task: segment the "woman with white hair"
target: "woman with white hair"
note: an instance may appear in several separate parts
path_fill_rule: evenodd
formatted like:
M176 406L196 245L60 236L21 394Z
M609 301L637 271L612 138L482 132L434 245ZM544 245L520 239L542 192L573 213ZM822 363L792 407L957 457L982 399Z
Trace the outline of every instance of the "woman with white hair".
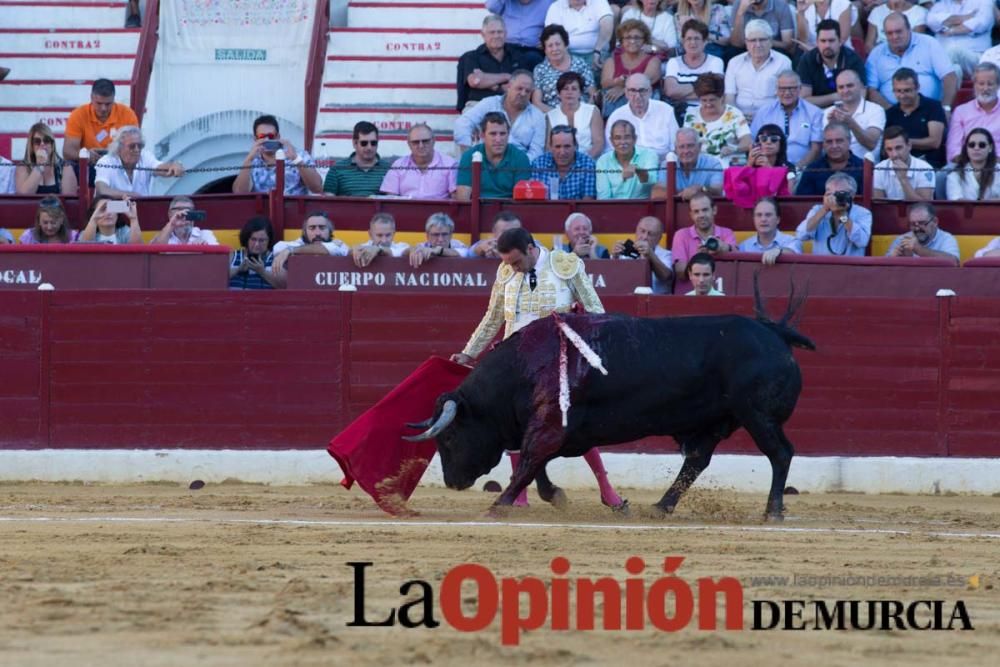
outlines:
M97 194L115 198L146 196L152 194L152 176L178 177L184 174L184 167L178 162L163 162L156 159L152 152L146 149L141 129L136 126L126 126L119 129L118 133L109 146L107 154L96 163L95 185Z
M452 238L456 224L445 212L437 212L430 215L425 224L426 241L403 253L408 254L411 266L417 268L425 261L433 257L467 257L469 251L467 246L459 240Z

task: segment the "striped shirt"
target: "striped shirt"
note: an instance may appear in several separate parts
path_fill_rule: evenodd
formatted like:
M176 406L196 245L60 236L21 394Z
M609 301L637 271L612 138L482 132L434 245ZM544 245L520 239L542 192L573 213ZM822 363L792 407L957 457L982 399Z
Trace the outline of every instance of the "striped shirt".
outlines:
M249 269L243 273L238 273L229 279L229 289L234 290L265 289L274 289L273 286L266 281L255 271ZM231 263L229 268L237 268L241 266L245 258L245 250L241 248L234 251ZM274 257L273 252L269 251L264 259L265 268L270 273Z
M324 181L323 192L338 196L369 196L380 192L381 185L391 165L390 161L377 157L377 163L367 170L360 167L355 163L355 156L353 152L349 157L338 161L330 168Z

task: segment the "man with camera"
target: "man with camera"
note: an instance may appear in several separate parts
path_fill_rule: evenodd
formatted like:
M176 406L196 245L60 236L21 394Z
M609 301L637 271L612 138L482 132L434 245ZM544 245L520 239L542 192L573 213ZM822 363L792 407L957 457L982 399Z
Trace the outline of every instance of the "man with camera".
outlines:
M692 222L690 226L679 229L675 234L671 250L673 261L674 274L679 278L675 288L675 293L685 293L691 289L691 283L686 278L688 263L693 256L699 253L706 253L713 257L719 253L736 250L737 243L732 229L715 224L716 207L711 197L704 193L697 193L689 201L689 211ZM685 279L681 280L682 275Z
M668 294L673 276L671 267L673 263L670 251L660 246L660 241L663 236L663 226L660 220L653 216L645 216L638 221L635 232L635 240L627 239L623 242L615 242L611 252L611 257L615 259L641 259L648 262L652 275L652 291L657 294Z
M812 207L805 218L797 227L795 236L801 242L812 240L812 253L817 255L852 256L864 256L871 236L872 220L872 212L852 202L857 193L857 184L854 178L843 172L836 172L827 179L823 203Z
M277 152L280 148L285 152L285 181L284 194L290 196L322 192L323 182L315 168L315 163L306 151L297 151L290 141L280 136L278 120L272 115L267 114L257 117L253 124L254 143L246 157L232 187L233 193L269 192L275 188Z
M211 230L203 230L193 224L197 222L204 222L206 215L205 211L196 210L193 200L184 194L171 199L168 210L168 220L164 227L151 239L150 244L210 245L219 245L218 241Z

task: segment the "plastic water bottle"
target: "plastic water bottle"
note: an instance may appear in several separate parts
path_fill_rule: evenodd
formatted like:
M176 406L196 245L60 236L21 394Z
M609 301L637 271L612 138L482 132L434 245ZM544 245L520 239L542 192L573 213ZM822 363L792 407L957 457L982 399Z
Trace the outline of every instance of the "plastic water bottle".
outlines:
M548 181L549 197L550 200L559 200L559 194L560 180L557 174L549 177Z

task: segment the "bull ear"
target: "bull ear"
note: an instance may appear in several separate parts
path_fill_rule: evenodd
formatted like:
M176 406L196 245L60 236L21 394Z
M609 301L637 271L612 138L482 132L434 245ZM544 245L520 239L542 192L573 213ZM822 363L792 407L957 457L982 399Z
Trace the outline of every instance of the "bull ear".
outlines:
M457 405L456 401L452 399L447 399L442 407L441 414L433 425L425 432L415 436L404 436L403 439L408 441L415 442L427 440L434 438L444 430L454 419L457 413Z

